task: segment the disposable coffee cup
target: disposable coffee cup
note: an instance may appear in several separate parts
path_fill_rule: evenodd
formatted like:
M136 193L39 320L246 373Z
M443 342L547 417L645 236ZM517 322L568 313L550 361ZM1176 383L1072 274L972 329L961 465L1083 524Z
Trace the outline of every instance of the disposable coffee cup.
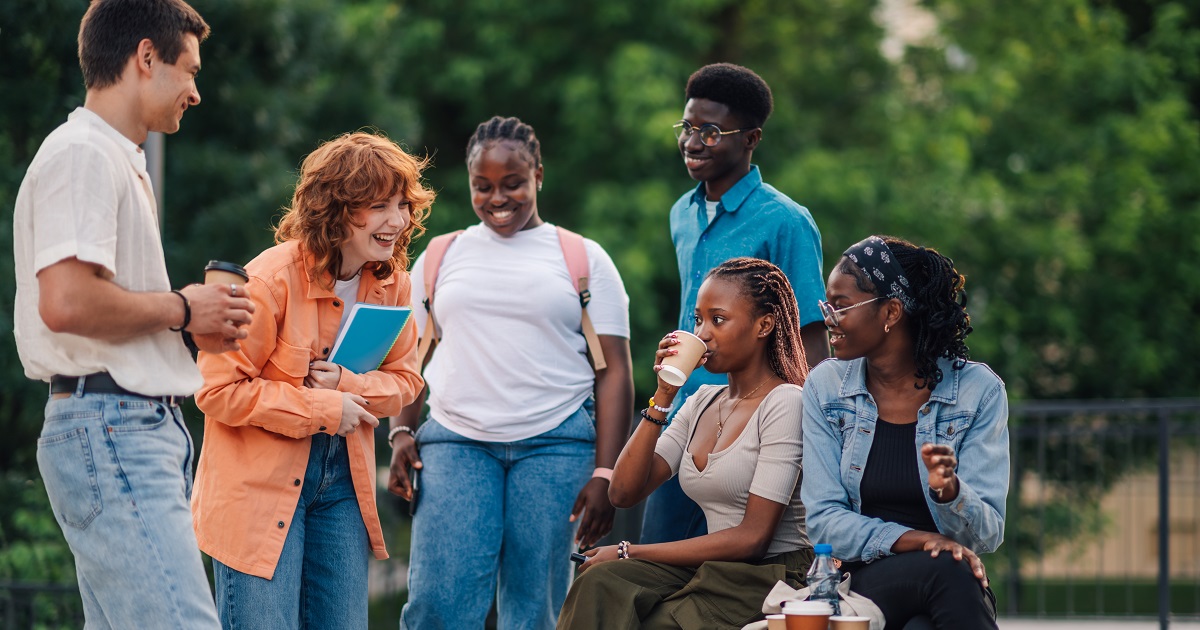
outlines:
M248 275L244 268L237 264L223 261L211 260L205 267L205 284L219 284L243 286L248 280Z
M870 618L859 616L832 616L829 618L830 630L870 630Z
M766 615L767 626L767 630L786 630L786 615L781 614Z
M694 334L678 329L675 334L680 343L670 347L676 350L678 354L667 356L662 360L659 374L663 381L672 386L677 387L683 386L707 349L706 344Z
M829 630L829 620L832 615L832 607L826 602L804 600L806 601L788 601L784 603L783 610L786 620L786 630Z

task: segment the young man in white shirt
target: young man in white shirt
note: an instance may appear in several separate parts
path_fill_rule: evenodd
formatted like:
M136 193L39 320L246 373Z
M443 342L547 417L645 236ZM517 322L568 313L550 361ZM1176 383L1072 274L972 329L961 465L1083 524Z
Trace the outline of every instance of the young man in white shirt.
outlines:
M153 193L140 145L150 131L176 132L185 109L200 102L194 79L200 68L199 45L210 29L197 12L181 0L94 0L81 22L78 51L87 91L85 103L45 140L31 164L17 196L13 230L17 291L13 326L26 376L51 383L37 458L51 506L73 554L88 628L218 628L215 608L193 532L189 507L193 446L177 402L196 391L203 382L183 338L192 336L197 347L214 353L236 348L254 309L241 287L230 285L194 285L172 292L166 269Z

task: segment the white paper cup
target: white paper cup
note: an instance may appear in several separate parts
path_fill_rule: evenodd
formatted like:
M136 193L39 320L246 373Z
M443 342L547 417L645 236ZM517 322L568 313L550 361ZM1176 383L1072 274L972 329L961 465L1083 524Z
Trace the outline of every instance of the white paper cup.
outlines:
M698 336L686 331L678 330L674 332L680 343L670 347L677 350L678 354L667 356L661 363L661 368L659 375L663 381L672 386L677 387L683 386L707 349L706 345Z

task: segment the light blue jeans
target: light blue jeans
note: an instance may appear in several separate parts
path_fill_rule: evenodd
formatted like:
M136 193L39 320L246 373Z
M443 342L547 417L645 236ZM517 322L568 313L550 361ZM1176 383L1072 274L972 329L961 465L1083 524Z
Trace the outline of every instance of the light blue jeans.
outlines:
M532 438L508 443L477 442L454 433L430 418L416 434L423 463L419 503L414 517L409 575L409 599L401 614L400 628L414 630L483 629L493 598L497 597L499 629L553 629L572 579L573 565L569 559L576 525L568 521L575 499L594 469L595 425L590 401L552 430Z
M37 461L55 517L75 558L77 577L88 629L167 628L220 628L193 529L189 501L192 484L193 444L178 407L135 396L111 394L83 394L79 391L67 397L48 399L45 410L46 419L37 448Z
M226 630L297 630L301 628L320 630L366 630L368 618L367 580L370 551L368 536L353 487L345 437L314 434L301 494L273 578L269 580L237 571L214 559L215 588L221 624Z

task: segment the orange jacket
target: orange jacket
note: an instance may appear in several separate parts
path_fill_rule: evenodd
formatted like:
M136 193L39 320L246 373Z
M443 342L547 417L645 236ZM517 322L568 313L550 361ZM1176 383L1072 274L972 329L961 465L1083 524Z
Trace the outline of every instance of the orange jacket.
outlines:
M332 292L311 280L297 242L290 241L268 249L245 266L250 276L247 289L256 306L248 338L241 342L239 351L217 354L201 353L198 362L206 383L196 396L197 405L205 414L204 440L192 496L193 523L201 550L239 572L272 578L301 493L313 433L336 434L342 413L342 392L353 392L367 399L375 416L397 415L402 407L414 401L423 384L415 360L417 337L414 326L407 324L380 369L359 375L343 369L337 391L302 386L311 360L328 358L338 332L342 309L349 307ZM362 424L346 441L354 487L375 558L387 557L375 500L376 469L373 430ZM381 282L364 268L357 301L389 305L409 305L411 284L407 272L399 271Z

